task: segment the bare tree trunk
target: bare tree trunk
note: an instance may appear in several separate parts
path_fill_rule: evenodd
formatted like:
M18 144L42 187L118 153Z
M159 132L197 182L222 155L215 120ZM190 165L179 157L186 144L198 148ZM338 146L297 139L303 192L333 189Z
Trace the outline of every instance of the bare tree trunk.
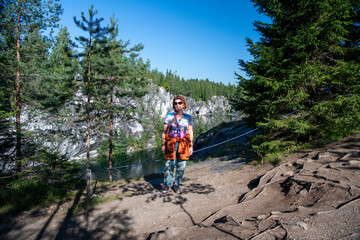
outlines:
M21 18L20 9L19 9L17 17L17 27L16 48L16 56L17 60L16 73L16 167L17 171L21 171L22 166L21 162L22 158L22 145L21 140L22 136L21 131L21 95L20 74L20 63L21 59L20 52L21 27L20 18Z
M113 111L113 86L111 87L110 104L110 117L109 134L109 174L108 172L109 177L109 181L112 181L112 169L113 151Z

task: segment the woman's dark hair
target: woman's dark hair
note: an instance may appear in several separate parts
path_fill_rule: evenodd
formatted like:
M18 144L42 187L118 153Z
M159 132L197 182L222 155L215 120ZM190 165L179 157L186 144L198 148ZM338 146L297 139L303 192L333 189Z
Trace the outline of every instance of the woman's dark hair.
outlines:
M173 109L175 109L174 104L176 100L181 100L183 105L183 109L186 109L187 107L187 105L184 97L180 96L175 96L177 97L174 97L172 105L173 105Z

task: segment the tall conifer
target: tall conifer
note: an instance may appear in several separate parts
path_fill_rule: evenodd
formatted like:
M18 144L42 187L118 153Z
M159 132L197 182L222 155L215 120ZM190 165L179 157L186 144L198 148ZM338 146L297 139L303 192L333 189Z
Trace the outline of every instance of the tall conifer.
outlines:
M73 96L76 90L76 84L74 77L79 71L78 63L74 57L75 53L74 46L75 46L71 39L66 27L61 27L57 36L55 37L54 44L50 53L46 68L48 74L41 83L42 86L37 96L42 99L41 105L49 111L55 111L67 100L72 96Z
M46 29L48 27L54 27L59 19L59 16L62 12L61 5L57 4L58 0L5 0L3 3L1 24L2 30L1 41L5 41L6 43L7 60L10 65L11 73L9 76L14 87L14 97L16 116L16 152L17 170L21 170L22 148L22 142L21 121L22 101L24 94L22 87L24 83L25 77L34 76L36 76L37 72L25 72L28 66L26 61L30 59L28 55L24 55L29 49L24 48L24 42L27 40L33 39L39 31ZM34 51L31 58L36 58L38 52Z
M101 18L95 18L95 15L97 15L98 11L94 9L92 4L88 11L89 16L86 19L84 12L81 13L81 20L78 20L74 15L74 21L78 27L87 32L88 36L86 37L82 36L76 37L76 40L80 42L84 50L83 54L84 56L82 62L85 67L87 75L87 83L86 87L87 101L86 107L87 111L87 171L87 199L89 203L91 191L90 186L90 180L91 175L90 170L90 147L91 125L91 109L90 105L91 97L92 70L92 55L96 50L96 42L100 43L108 32L108 28L104 27L101 27L101 22L105 19Z
M126 98L134 98L143 96L147 92L146 87L148 82L146 79L146 72L148 67L148 63L144 63L138 56L143 47L142 43L129 48L130 41L117 40L119 31L116 18L113 15L110 19L109 34L100 45L101 51L97 52L94 57L94 61L96 61L96 66L95 70L97 75L95 95L97 107L100 111L99 118L105 118L109 120L108 130L109 134L108 138L109 142L108 150L109 164L109 181L112 181L112 164L114 136L113 121L115 114L128 119L135 118L133 113L137 110L132 106L123 101ZM117 144L123 140L118 139Z
M254 25L262 37L257 43L247 38L248 48L254 59L250 61L239 60L240 67L247 73L250 78L246 79L238 75L240 81L234 102L235 109L242 111L247 115L246 119L248 124L254 127L273 121L272 125L267 125L263 132L268 135L260 135L259 140L261 152L284 147L296 141L307 141L313 139L326 140L340 137L359 128L360 115L359 78L359 58L352 53L359 52L359 39L354 37L359 28L359 18L357 14L359 10L359 1L343 0L281 0L277 1L261 0L252 0L260 13L264 13L271 19L271 23L256 21ZM276 119L295 110L300 110L290 118Z

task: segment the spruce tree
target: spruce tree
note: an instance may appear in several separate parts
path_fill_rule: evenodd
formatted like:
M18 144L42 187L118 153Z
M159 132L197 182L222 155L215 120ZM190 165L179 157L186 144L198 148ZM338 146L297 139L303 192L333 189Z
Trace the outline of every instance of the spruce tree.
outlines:
M34 29L31 33L24 37L23 45L21 53L22 53L23 59L24 68L23 73L23 78L22 89L26 91L26 94L23 94L22 100L33 107L41 107L43 101L47 98L49 98L49 92L45 91L44 87L44 83L46 83L49 76L48 66L48 62L49 56L48 52L51 46L51 42L49 39L42 35L39 29Z
M38 91L38 98L42 99L41 104L47 111L55 111L71 97L73 96L76 90L76 83L74 77L78 72L79 66L78 68L76 60L74 57L75 53L74 46L75 46L71 39L66 27L61 27L58 34L55 38L53 47L46 65L47 77L42 79L40 91Z
M14 112L11 109L9 98L10 97L8 89L9 81L8 77L11 73L11 69L9 68L9 64L6 58L3 54L5 53L1 51L0 56L0 140L0 158L5 164L10 163L13 159L10 154L14 146L16 139L12 133L11 121L8 119L12 116L14 116ZM4 49L2 44L0 48Z
M249 80L237 75L240 80L233 103L235 109L245 113L247 125L254 127L260 126L270 121L273 123L263 128L263 134L257 137L255 141L260 152L272 149L282 149L295 142L306 142L310 140L318 140L322 141L338 138L359 129L360 112L359 81L359 57L354 57L359 51L359 14L359 1L343 0L281 0L277 1L261 0L252 0L260 13L266 14L271 19L271 23L256 21L254 25L261 36L259 43L247 38L248 47L253 59L249 61L239 60L239 66L248 74ZM288 118L276 119L295 110L300 110Z

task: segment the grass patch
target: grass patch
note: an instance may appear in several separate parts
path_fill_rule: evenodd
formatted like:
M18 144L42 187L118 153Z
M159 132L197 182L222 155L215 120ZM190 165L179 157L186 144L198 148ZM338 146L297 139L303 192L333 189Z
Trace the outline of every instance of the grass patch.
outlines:
M116 200L120 200L126 197L128 197L132 195L129 193L120 193L118 194L112 195L107 197L97 196L99 197L94 197L91 202L91 205L94 206L100 205L105 203L108 202Z
M83 180L73 176L53 176L42 174L35 176L27 176L23 173L15 176L14 178L1 181L0 194L0 217L9 216L16 214L23 211L30 210L40 207L47 207L55 202L59 202L73 195L73 191L77 189L84 184Z

